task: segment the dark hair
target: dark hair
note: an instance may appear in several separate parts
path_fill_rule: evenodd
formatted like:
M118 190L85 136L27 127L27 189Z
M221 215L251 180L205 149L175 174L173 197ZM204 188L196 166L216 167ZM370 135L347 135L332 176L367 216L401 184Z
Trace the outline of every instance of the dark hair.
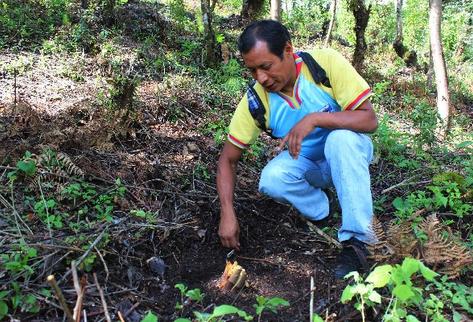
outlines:
M255 45L257 41L265 41L270 52L283 59L283 51L287 42L291 42L290 34L285 26L278 22L273 20L263 20L254 22L245 28L238 40L238 46L240 53L245 54L249 52Z

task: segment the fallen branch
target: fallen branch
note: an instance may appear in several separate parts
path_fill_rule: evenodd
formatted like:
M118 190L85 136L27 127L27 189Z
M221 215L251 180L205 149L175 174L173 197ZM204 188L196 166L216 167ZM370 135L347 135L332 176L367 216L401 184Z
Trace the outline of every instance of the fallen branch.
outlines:
M314 280L313 276L311 276L310 281L310 294L309 311L309 321L311 322L313 321L313 317L314 299L314 290L315 292L314 284Z
M319 228L315 225L309 221L307 221L307 225L309 226L309 229L315 232L321 236L331 244L340 249L342 248L342 247L341 243L330 236L324 232Z
M54 291L59 302L63 310L66 315L67 319L69 322L73 322L75 321L71 312L68 306L61 290L58 285L54 276L55 275L49 275L47 279L48 282Z
M77 297L76 304L73 311L73 316L75 321L80 321L81 319L81 315L83 300L85 292L85 288L84 285L80 285L75 261L71 261L71 267L74 287L77 294Z
M137 307L142 303L138 302L136 303L129 309L123 314L123 318L125 318L137 308Z
M95 272L94 274L93 272L94 282L99 293L104 311L105 318L107 322L111 322L111 319L108 310L108 308L103 291L99 283Z
M410 185L427 184L432 182L432 180L427 180L416 182L410 182L416 177L411 177L413 178L408 178L404 180L399 183L385 189L381 191L381 194L384 194L393 190L400 187Z
M121 322L125 322L124 318L123 317L123 316L119 310L118 313L117 312L118 316L118 317L120 321Z
M101 253L98 248L94 246L94 248L97 254L98 254L101 261L104 267L104 269L106 273L105 283L107 283L109 276L109 272L108 267Z

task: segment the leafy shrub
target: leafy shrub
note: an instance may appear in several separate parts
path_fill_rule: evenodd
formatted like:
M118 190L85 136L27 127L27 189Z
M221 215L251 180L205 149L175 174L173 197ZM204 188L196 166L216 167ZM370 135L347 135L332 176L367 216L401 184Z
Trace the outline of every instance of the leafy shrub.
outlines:
M25 46L41 44L43 40L49 38L55 31L56 27L69 22L69 16L67 10L71 0L50 0L34 1L12 0L7 0L0 3L0 47L5 47L14 45Z

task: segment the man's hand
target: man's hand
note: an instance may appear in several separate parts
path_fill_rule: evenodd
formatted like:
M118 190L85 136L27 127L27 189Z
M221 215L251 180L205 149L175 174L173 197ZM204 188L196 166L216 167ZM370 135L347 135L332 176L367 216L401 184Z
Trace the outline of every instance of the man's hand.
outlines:
M238 221L235 214L225 214L221 213L220 219L219 232L218 232L221 242L224 247L232 248L238 250L240 249L239 235L240 231Z
M313 114L307 115L294 126L278 146L278 150L282 150L287 142L289 152L291 156L295 159L297 159L301 149L302 140L311 132L312 132L315 126L313 119Z

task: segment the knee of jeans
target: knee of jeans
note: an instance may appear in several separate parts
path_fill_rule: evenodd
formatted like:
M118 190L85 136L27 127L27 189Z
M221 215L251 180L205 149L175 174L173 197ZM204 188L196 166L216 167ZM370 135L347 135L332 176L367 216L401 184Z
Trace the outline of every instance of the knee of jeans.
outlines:
M324 150L326 156L330 155L330 153L336 151L336 155L341 155L338 152L354 147L360 143L360 134L349 130L341 129L331 131L327 137Z
M263 169L259 183L259 191L271 197L276 198L280 197L283 193L284 189L284 185L290 181L290 174L286 172L284 168L280 166L276 165L267 166Z

